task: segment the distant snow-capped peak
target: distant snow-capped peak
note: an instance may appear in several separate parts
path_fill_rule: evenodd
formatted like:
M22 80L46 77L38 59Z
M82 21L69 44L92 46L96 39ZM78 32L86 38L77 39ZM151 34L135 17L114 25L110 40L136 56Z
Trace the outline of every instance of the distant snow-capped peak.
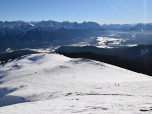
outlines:
M4 22L0 21L0 31L1 31L5 32L4 31L8 33L11 33L12 31L21 32L19 33L25 32L36 29L37 28L38 30L47 31L51 31L55 29L63 28L68 29L86 30L101 30L101 28L103 29L100 25L94 22L82 22L84 23L70 22L66 21L62 22L58 22L49 20L50 21L31 22L33 21L29 22L19 21L6 21Z

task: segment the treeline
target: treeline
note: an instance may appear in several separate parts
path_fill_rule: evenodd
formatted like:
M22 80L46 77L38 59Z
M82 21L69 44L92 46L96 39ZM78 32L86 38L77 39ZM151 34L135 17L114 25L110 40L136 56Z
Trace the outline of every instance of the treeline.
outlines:
M98 61L106 63L117 66L123 68L136 72L144 74L151 76L152 76L152 63L142 63L134 61L133 61L126 59L115 56L101 55L96 54L89 52L84 52L74 53L58 52L56 53L63 54L65 56L72 58L84 58Z
M14 59L25 55L32 54L39 53L39 52L28 50L20 50L11 52L0 53L0 61L8 61L10 59Z
M0 63L1 64L2 64L4 67L6 63L9 62L14 61L12 60L18 59L18 60L23 56L25 55L18 55L20 56L9 58L11 59L0 59L1 62ZM18 64L14 65L17 66L17 65Z
M9 53L5 52L7 53L0 53L0 65L6 66L4 65L8 62L14 61L12 60L18 59L18 60L22 57L26 55L31 54L40 53L38 52L27 50L20 50L18 51L14 51Z

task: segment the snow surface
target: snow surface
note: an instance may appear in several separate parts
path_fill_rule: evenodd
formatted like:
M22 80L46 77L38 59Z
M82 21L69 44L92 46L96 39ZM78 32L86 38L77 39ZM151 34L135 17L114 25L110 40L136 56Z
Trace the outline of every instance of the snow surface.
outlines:
M94 46L100 48L112 48L116 46L126 46L124 45L120 45L124 42L126 42L126 39L119 38L118 40L118 38L106 37L93 37L89 38L84 40L84 41L69 45L72 46L80 46L78 47L87 46ZM114 34L110 35L113 36L114 36Z
M112 43L108 43L108 44L113 46L120 45L121 45L121 42L125 42L127 40L123 39L120 38L120 39L105 37L97 37L98 45L98 46L105 45L107 45L105 43L109 41L112 41Z
M4 66L0 65L0 114L59 114L78 113L89 114L87 113L112 114L139 114L143 113L148 114L152 113L152 78L149 76L137 73L124 69L104 63L90 60L82 59L73 59L57 54L47 54L42 53L40 54L34 54L25 56L18 60L19 59L6 63Z

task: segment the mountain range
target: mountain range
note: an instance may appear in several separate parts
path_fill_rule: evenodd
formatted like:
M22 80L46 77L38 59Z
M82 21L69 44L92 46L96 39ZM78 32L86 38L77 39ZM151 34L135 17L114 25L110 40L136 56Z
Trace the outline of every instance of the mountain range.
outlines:
M67 21L61 22L52 21L48 21L32 22L16 21L10 21L12 22L7 21L3 22L1 20L0 25L0 30L1 34L6 35L6 34L15 33L15 32L19 33L23 35L24 33L25 35L27 31L29 31L37 29L40 31L47 32L45 31L52 32L53 32L59 29L60 28L70 29L85 30L103 30L103 28L98 24L94 22L87 22L79 23L75 22L71 23Z
M15 41L26 41L28 37L32 41L34 41L36 37L37 41L38 40L48 39L52 37L64 36L66 37L70 35L73 35L73 32L82 34L82 31L102 31L109 30L128 31L147 31L152 30L152 25L151 23L147 24L141 24L143 23L135 24L114 24L106 25L108 24L101 25L97 23L93 22L85 22L81 23L64 21L65 22L58 22L49 20L49 21L30 22L18 21L4 21L6 22L0 21L0 41L10 42Z
M26 41L29 37L31 40L36 38L38 40L42 39L47 39L53 37L63 36L63 37L71 34L71 30L78 32L85 31L104 31L104 29L98 24L94 22L87 22L79 23L75 22L71 23L67 21L62 22L50 21L31 22L17 21L10 21L12 22L6 21L4 22L0 21L0 41L10 42L15 41ZM22 40L25 38L26 38L26 40Z
M89 39L87 38L102 36L110 31L134 32L138 32L151 31L152 29L152 25L151 23L147 24L140 23L136 24L125 24L121 25L119 24L101 25L97 23L93 22L85 22L81 23L64 21L65 22L59 22L53 21L49 20L51 21L28 22L20 21L4 21L6 22L0 21L0 52L4 52L7 48L16 49L31 48L47 46L54 45L52 46L70 45L79 42L87 42L82 39Z
M136 31L140 32L147 31L151 31L152 29L152 23L146 23L148 24L141 23L137 23L139 24L108 24L110 25L104 24L100 26L102 27L106 30L110 30L125 31Z

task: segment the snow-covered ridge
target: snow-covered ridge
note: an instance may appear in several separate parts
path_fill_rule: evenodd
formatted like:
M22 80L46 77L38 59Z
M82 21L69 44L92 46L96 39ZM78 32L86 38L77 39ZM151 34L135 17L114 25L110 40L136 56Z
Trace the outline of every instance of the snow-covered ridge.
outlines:
M136 25L130 28L130 30L134 30L132 31L136 30L134 31L139 31L143 32L148 30L152 30L152 25L150 23L144 24L139 23L139 24Z
M90 113L97 114L95 113L108 114L124 114L122 113L132 114L132 113L136 114L146 110L147 114L151 113L152 105L152 99L151 95L152 91L151 87L152 85L152 78L148 76L130 71L114 66L105 63L84 59L73 59L57 54L47 54L42 53L40 54L36 54L28 55L7 63L4 66L0 65L0 114L25 114L29 113L34 114L40 113L38 114L65 114L78 113L86 114Z
M138 30L142 31L142 29L145 30L152 30L152 24L150 23L139 23L135 24L108 24L110 25L104 24L100 26L102 27L106 30Z
M72 23L67 21L61 22L51 21L52 20L48 21L44 21L36 22L32 22L16 21L6 21L4 22L0 21L0 33L1 31L4 35L6 31L7 32L10 33L15 30L16 31L24 33L28 32L27 31L36 29L36 28L43 31L51 31L55 29L63 28L67 29L71 29L86 30L101 30L101 29L103 30L101 26L100 28L100 25L94 22L86 22L80 23L74 22Z
M106 25L108 24L104 24L100 26L107 30L123 30L131 28L131 27L135 25L127 24L112 24Z
M48 21L40 21L36 22L30 21L31 22L19 21L0 21L0 34L2 33L4 36L7 32L9 34L14 33L14 31L18 33L16 34L24 34L28 31L36 29L43 31L53 31L60 28L70 29L85 30L103 30L126 30L130 29L133 30L138 29L142 30L146 25L146 28L151 29L152 29L151 24L151 23L144 24L138 23L140 24L112 24L106 25L108 24L100 25L98 23L92 22L82 22L84 23L70 22L66 21L60 22L50 20ZM135 27L137 28L132 28Z

